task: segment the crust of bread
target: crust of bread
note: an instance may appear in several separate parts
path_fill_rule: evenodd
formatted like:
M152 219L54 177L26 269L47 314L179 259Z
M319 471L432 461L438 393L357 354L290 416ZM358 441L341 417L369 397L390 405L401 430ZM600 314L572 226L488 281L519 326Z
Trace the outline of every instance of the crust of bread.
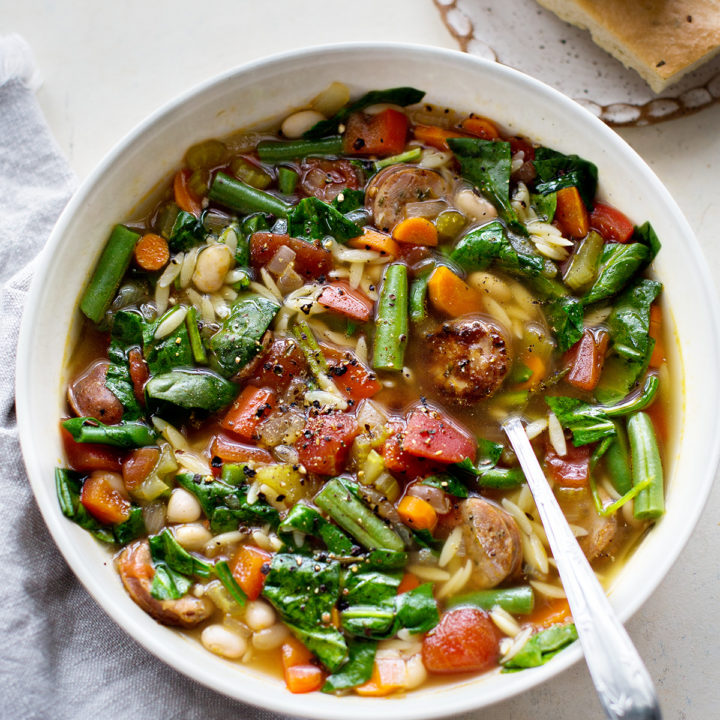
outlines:
M636 70L657 94L720 52L720 0L537 0L540 4L571 24L589 30L595 43L618 59L627 67Z

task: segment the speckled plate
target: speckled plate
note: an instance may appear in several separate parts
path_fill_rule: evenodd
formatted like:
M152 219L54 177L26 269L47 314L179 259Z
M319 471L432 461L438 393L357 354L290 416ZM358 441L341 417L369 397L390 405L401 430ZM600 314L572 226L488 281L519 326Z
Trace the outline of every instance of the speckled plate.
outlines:
M449 30L464 51L516 68L541 80L573 98L610 125L622 126L643 125L666 120L698 111L720 100L720 56L697 69L659 95L654 93L636 72L627 68L593 42L589 33L565 22L532 0L504 0L497 2L470 0L433 0Z

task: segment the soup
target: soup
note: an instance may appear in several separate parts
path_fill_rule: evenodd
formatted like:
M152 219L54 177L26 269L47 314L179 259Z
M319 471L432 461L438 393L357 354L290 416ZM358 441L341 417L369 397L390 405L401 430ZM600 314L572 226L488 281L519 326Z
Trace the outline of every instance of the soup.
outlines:
M666 413L657 390L667 379L658 283L645 274L660 245L650 223L638 224L597 197L597 168L590 162L505 133L490 119L420 104L424 94L410 87L376 91L350 102L346 86L338 83L268 132L242 132L189 147L182 167L145 218L115 226L79 304L86 324L69 364L68 417L60 422L68 465L55 473L63 513L113 548L117 571L130 598L159 622L191 631L209 651L240 663L282 669L288 689L381 696L413 689L438 676L524 669L543 664L577 637L532 495L500 425L509 415L520 415L582 549L601 577L608 577L664 508L661 456Z

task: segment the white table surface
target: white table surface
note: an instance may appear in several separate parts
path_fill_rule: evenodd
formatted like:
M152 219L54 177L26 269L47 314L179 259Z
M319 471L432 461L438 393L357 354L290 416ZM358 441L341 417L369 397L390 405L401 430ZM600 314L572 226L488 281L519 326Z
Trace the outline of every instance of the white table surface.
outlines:
M220 72L275 52L332 42L365 40L410 42L456 49L456 43L445 29L431 0L304 0L243 1L131 0L116 3L75 0L0 0L1 33L20 32L32 46L44 83L37 95L52 130L78 176L83 179L106 152L140 120L180 92ZM716 557L720 544L720 486L716 483L707 507L689 543L663 583L627 626L657 685L666 720L720 718L720 646L717 635L717 614L720 607L720 565ZM652 127L621 130L621 134L653 168L674 195L696 233L712 266L719 267L720 104L695 115ZM467 717L488 720L583 720L603 717L584 664L579 664L542 687Z

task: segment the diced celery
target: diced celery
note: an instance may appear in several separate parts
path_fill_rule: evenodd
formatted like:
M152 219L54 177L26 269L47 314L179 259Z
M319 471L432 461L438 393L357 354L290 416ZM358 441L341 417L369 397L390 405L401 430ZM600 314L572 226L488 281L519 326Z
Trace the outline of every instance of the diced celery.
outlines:
M219 580L214 580L206 587L206 592L212 601L223 613L233 615L241 615L244 610L232 597Z
M398 482L393 476L386 472L383 472L377 479L374 484L375 488L386 498L393 503L400 497L400 488Z
M579 244L571 259L564 277L565 284L577 293L589 288L596 278L598 267L604 244L603 238L596 231L591 231Z
M374 484L375 482L385 469L385 465L383 459L375 449L371 449L368 454L362 466L361 470L358 474L358 478L364 485Z

